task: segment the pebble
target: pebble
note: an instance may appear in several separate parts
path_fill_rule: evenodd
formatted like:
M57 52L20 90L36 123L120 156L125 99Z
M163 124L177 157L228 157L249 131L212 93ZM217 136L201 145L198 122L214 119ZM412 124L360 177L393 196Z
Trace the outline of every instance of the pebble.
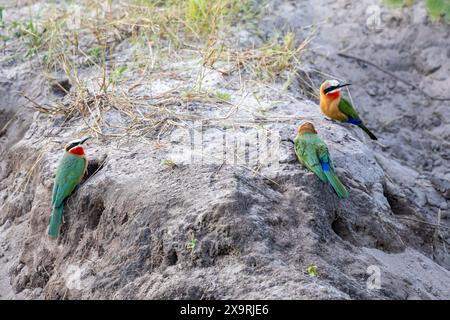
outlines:
M12 224L10 220L8 219L3 225L2 227L4 231L5 230L6 230L11 227Z
M376 90L372 87L369 87L366 92L371 96L376 96L377 94Z

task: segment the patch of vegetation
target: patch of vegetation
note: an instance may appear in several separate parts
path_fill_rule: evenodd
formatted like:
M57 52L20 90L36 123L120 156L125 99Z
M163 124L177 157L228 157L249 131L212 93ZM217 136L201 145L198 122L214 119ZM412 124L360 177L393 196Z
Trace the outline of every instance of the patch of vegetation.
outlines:
M89 50L89 56L92 61L96 63L100 63L103 61L104 57L104 51L102 47L98 46L94 47Z
M43 42L43 38L45 34L46 30L45 28L39 28L34 22L31 18L27 21L13 21L11 25L11 29L12 29L15 37L23 40L27 48L25 55L25 57L29 57L36 54L41 47Z
M180 2L185 2L186 20L189 25L191 30L197 34L203 36L210 36L215 34L226 26L235 23L239 17L247 15L251 12L249 9L250 5L250 1L232 0L189 0Z
M166 167L172 170L176 167L176 163L173 161L169 159L166 159L162 161L162 164Z
M283 35L278 35L274 36L258 48L239 50L228 48L221 44L211 47L204 55L203 64L214 69L214 65L219 61L229 61L235 65L229 70L218 70L225 74L229 74L237 70L242 70L248 72L253 78L265 81L273 81L280 78L284 73L289 73L298 76L297 70L301 65L301 55L305 52L310 39L306 39L300 43L296 41L294 33L289 32Z
M262 13L253 0L128 0L119 2L85 0L61 6L49 3L39 12L32 12L29 18L23 21L16 21L6 28L13 37L9 40L15 52L24 52L25 57L32 60L50 82L63 73L72 86L68 104L58 103L52 106L39 106L35 103L30 104L39 111L53 115L64 115L68 119L81 115L91 134L122 138L133 136L145 140L153 134L160 134L191 120L221 121L227 118L240 107L232 101L230 93L203 85L206 74L214 70L226 77L238 75L242 86L248 81L268 82L285 81L284 89L288 88L295 77L300 78L297 72L301 65L301 57L307 46L309 39L301 41L292 33L276 35L252 48L235 46L234 27L244 28ZM112 126L103 114L113 109L126 118L120 126ZM210 116L195 114L196 108L213 108L224 111L222 116ZM153 94L154 83L166 81L174 84L174 88Z
M3 17L4 7L0 6L0 28L4 28L5 24L4 19L3 21Z
M444 21L450 24L450 0L425 0L425 4L428 14L433 21ZM412 5L416 0L384 0L384 2L387 6L395 8Z
M313 265L312 265L307 268L307 272L310 277L316 277L318 275L317 270L317 266Z
M192 255L194 251L197 244L198 244L198 241L193 235L191 239L186 245L186 247L188 251L189 251Z
M221 100L226 101L227 101L227 102L231 100L231 95L228 93L223 92L219 91L216 91L215 95Z
M8 38L8 36L7 35L3 33L3 28L4 30L6 25L5 23L3 15L4 11L4 7L0 6L0 40L4 42L6 42Z
M124 74L127 69L127 65L123 65L116 69L113 69L110 75L108 84L102 89L106 92L108 88L109 85L116 86L117 83L122 79Z

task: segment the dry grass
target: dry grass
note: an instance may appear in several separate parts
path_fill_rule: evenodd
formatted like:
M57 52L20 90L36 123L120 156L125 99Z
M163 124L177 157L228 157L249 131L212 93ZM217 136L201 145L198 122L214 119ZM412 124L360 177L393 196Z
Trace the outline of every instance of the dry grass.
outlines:
M66 121L80 117L92 135L118 138L158 136L163 132L192 120L219 121L227 119L240 107L229 93L216 90L203 89L202 85L205 69L218 71L225 77L237 76L241 84L248 80L267 82L283 79L286 89L296 76L309 86L310 82L297 72L301 65L301 56L307 48L309 38L300 43L293 33L275 36L258 47L248 48L233 47L230 43L234 25L257 18L262 13L250 5L251 1L225 0L134 0L115 2L87 0L63 6L48 5L45 17L38 19L31 15L27 21L9 22L8 30L13 41L19 44L18 52L22 52L25 58L33 58L48 81L53 84L63 73L73 86L65 100L52 106L42 106L34 101L30 106L39 111L51 115L65 116ZM143 94L140 88L160 78L176 79L178 84L172 89L156 94ZM192 111L192 106L224 109L221 117L210 117ZM189 74L181 67L172 67L177 63L181 64L186 61L198 61ZM123 119L120 126L109 121L107 115L111 111L120 114ZM123 49L132 51L129 57L122 58ZM119 49L124 43L128 45Z

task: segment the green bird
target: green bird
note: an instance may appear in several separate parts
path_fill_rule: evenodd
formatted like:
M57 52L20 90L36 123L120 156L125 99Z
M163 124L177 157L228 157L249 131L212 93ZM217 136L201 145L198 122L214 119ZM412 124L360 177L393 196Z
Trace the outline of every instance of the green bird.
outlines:
M320 109L326 116L339 121L356 125L362 129L372 140L377 140L377 138L365 125L364 121L360 117L353 106L348 100L341 96L341 88L351 85L349 84L341 84L336 80L327 80L320 86Z
M334 171L334 165L330 157L327 146L318 136L313 124L309 122L304 122L298 129L297 135L294 141L295 152L299 161L312 171L325 183L329 181L339 198L345 198L349 197L349 193L340 181Z
M59 164L54 182L52 196L52 206L53 210L48 231L48 235L54 238L58 236L63 209L65 199L69 197L81 180L87 168L88 161L83 149L82 144L90 137L80 140L76 140L69 143L64 147L64 155Z

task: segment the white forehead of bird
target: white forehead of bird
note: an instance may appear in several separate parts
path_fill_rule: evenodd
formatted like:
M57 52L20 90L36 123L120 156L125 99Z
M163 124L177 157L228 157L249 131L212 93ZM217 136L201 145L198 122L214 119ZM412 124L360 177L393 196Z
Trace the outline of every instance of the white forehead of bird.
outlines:
M327 80L328 84L328 88L331 87L339 86L340 84L341 83L337 80ZM341 90L341 88L336 88L338 89L335 89L331 91L327 92L327 94L331 94L336 92L340 92Z
M81 139L78 139L70 141L67 145L76 144L80 144L82 140Z
M328 84L328 86L336 86L340 85L340 82L337 80L327 80Z

